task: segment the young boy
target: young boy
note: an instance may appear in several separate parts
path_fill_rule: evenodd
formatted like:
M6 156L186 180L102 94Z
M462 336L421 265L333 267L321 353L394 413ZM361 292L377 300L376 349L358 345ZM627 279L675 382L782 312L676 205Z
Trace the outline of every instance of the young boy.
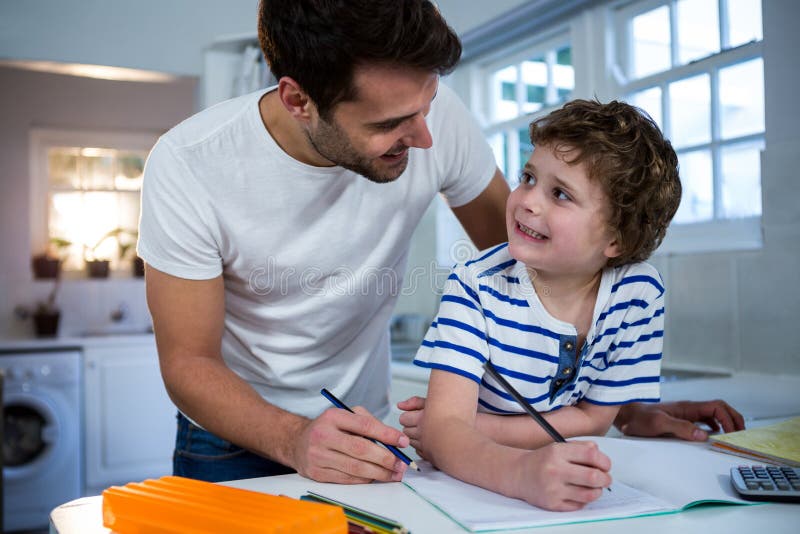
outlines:
M610 460L590 441L555 443L490 376L484 375L483 364L487 359L564 437L606 434L622 403L658 400L664 317L664 286L656 269L644 262L661 242L681 199L677 156L652 119L626 103L576 100L530 125L530 136L535 150L520 175L520 184L508 197L506 215L509 242L481 253L477 259L455 267L447 282L437 318L430 327L414 363L432 369L421 429L425 455L439 468L460 479L551 510L575 510L598 498L610 483Z

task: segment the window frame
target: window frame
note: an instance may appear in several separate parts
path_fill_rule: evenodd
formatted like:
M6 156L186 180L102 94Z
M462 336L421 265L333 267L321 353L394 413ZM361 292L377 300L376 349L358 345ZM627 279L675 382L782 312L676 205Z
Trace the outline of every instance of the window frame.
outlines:
M162 132L144 131L73 130L57 128L32 128L29 133L30 203L30 233L29 240L32 252L46 250L49 240L50 200L51 189L48 162L48 149L60 147L88 147L127 151L142 151L149 154ZM65 273L79 272L70 270Z
M677 21L676 9L671 6L678 0L614 1L608 5L612 48L609 58L609 92L620 98L648 89L658 87L661 92L661 112L665 136L672 138L669 122L670 110L668 86L672 83L703 74L709 74L710 99L710 141L676 148L678 154L698 150L707 150L711 152L713 187L713 218L709 221L675 224L671 224L664 241L655 254L695 253L761 249L763 245L762 215L736 218L722 218L722 194L721 153L723 148L745 142L760 141L766 146L766 124L763 132L723 139L720 134L719 71L727 67L763 57L763 39L728 48L721 45L719 51L681 65L676 65L678 56ZM632 58L630 20L636 16L662 6L668 6L670 15L670 52L672 68L636 79L628 80ZM725 1L719 1L720 41L725 42L729 31L725 11ZM763 179L763 151L759 182Z
M472 85L473 101L478 103L471 110L478 118L487 141L497 134L508 136L510 131L516 132L521 129L526 129L533 119L546 114L562 105L561 100L554 103L545 102L540 109L532 112L522 113L515 117L500 121L490 121L493 102L491 100L492 86L492 74L503 67L517 66L526 60L538 55L545 57L551 52L567 46L573 49L572 35L573 31L570 23L555 25L546 32L508 47L482 58L469 66ZM513 154L519 153L518 138L515 134L507 138L506 152ZM515 92L517 106L522 109L523 97L521 77L518 77ZM513 188L516 184L517 176L514 174L505 176L506 180ZM548 91L552 86L552 76L548 76ZM578 85L577 79L572 92L572 98ZM526 162L517 162L520 169Z

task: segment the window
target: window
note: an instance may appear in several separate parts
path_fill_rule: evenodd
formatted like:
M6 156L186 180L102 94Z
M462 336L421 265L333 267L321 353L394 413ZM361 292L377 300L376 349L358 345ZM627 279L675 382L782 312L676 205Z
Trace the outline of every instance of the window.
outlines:
M483 91L487 96L483 115L487 137L494 151L498 165L509 181L515 183L519 171L531 154L532 149L528 133L528 127L533 114L556 107L570 98L575 85L574 69L572 63L572 51L568 37L565 33L557 37L529 45L510 56L505 53L501 59L481 64L479 78L486 81Z
M32 240L34 251L44 250L49 242L62 239L71 243L62 253L64 270L83 270L85 259L110 259L112 269L117 268L123 248L135 246L140 208L140 193L145 159L156 138L149 134L67 132L51 130L35 130L32 134L32 162L34 181L31 211L34 215Z
M508 33L538 36L522 47L511 39L502 40L490 51L484 43L464 36L465 55L471 59L455 72L450 82L480 120L501 169L512 184L531 151L527 130L530 121L572 98L623 99L647 111L672 142L679 158L683 195L681 206L658 253L739 250L761 247L761 153L765 147L765 119L762 12L761 0L613 0L602 3L554 0L522 6L504 19L507 28L489 22L492 36ZM441 258L455 232L444 227L439 248ZM442 216L439 220L453 226L455 219ZM473 33L485 42L487 31Z
M666 250L688 250L760 247L761 185L760 153L764 148L765 128L761 9L761 0L650 0L626 5L616 10L616 62L613 66L618 95L648 112L671 140L679 158L684 197L669 234L694 244L675 247L675 239L665 241ZM724 228L727 244L717 239ZM739 232L731 232L730 225L738 225Z

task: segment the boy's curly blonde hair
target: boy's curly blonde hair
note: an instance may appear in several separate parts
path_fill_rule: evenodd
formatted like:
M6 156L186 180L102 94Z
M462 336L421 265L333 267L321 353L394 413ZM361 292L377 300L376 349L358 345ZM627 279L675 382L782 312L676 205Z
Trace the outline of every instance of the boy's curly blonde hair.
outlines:
M646 260L663 240L668 226L679 206L682 191L678 170L678 160L670 142L664 137L655 122L643 111L624 102L614 101L604 104L597 101L573 100L557 110L532 122L529 129L532 145L547 145L569 165L584 163L590 179L599 181L610 201L609 227L614 231L621 255L609 259L608 266L613 267Z

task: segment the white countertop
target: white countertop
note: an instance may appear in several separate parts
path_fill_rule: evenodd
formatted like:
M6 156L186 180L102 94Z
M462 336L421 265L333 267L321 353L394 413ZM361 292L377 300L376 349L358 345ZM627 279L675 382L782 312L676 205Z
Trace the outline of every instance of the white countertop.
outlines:
M703 534L714 532L752 532L767 527L771 533L795 533L800 522L800 504L766 504L757 506L701 506L677 514L548 527L546 532L590 532L594 534L622 534L646 531L650 534L681 532ZM375 484L356 486L344 486L315 483L296 474L229 482L225 484L237 487L297 497L310 490L348 502L360 503L366 509L398 519L416 534L439 533L464 534L463 530L402 484ZM750 373L738 373L731 376L668 381L662 384L662 401L723 398L738 409L755 426L767 423L766 419L800 414L800 376L771 375ZM102 526L101 497L91 497L63 504L51 513L51 532L63 534L89 534L110 532ZM404 363L393 363L393 375L410 379L427 380L427 370ZM525 532L545 532L539 527ZM609 435L620 435L612 430Z
M48 351L67 349L79 349L89 346L100 346L144 344L154 344L154 333L138 333L136 334L109 334L65 337L43 338L10 338L0 339L0 353Z
M509 531L516 533L561 533L622 534L646 532L650 534L707 534L720 532L729 533L752 533L766 528L772 534L794 534L800 522L800 505L772 503L754 506L699 506L679 513L575 524L570 524ZM393 483L361 485L342 485L318 483L294 474L226 482L226 485L261 492L298 498L310 490L348 503L355 503L372 512L397 519L414 534L464 534L466 531L402 483ZM51 513L50 534L104 534L112 532L102 526L102 496L96 496L76 500L58 507Z

